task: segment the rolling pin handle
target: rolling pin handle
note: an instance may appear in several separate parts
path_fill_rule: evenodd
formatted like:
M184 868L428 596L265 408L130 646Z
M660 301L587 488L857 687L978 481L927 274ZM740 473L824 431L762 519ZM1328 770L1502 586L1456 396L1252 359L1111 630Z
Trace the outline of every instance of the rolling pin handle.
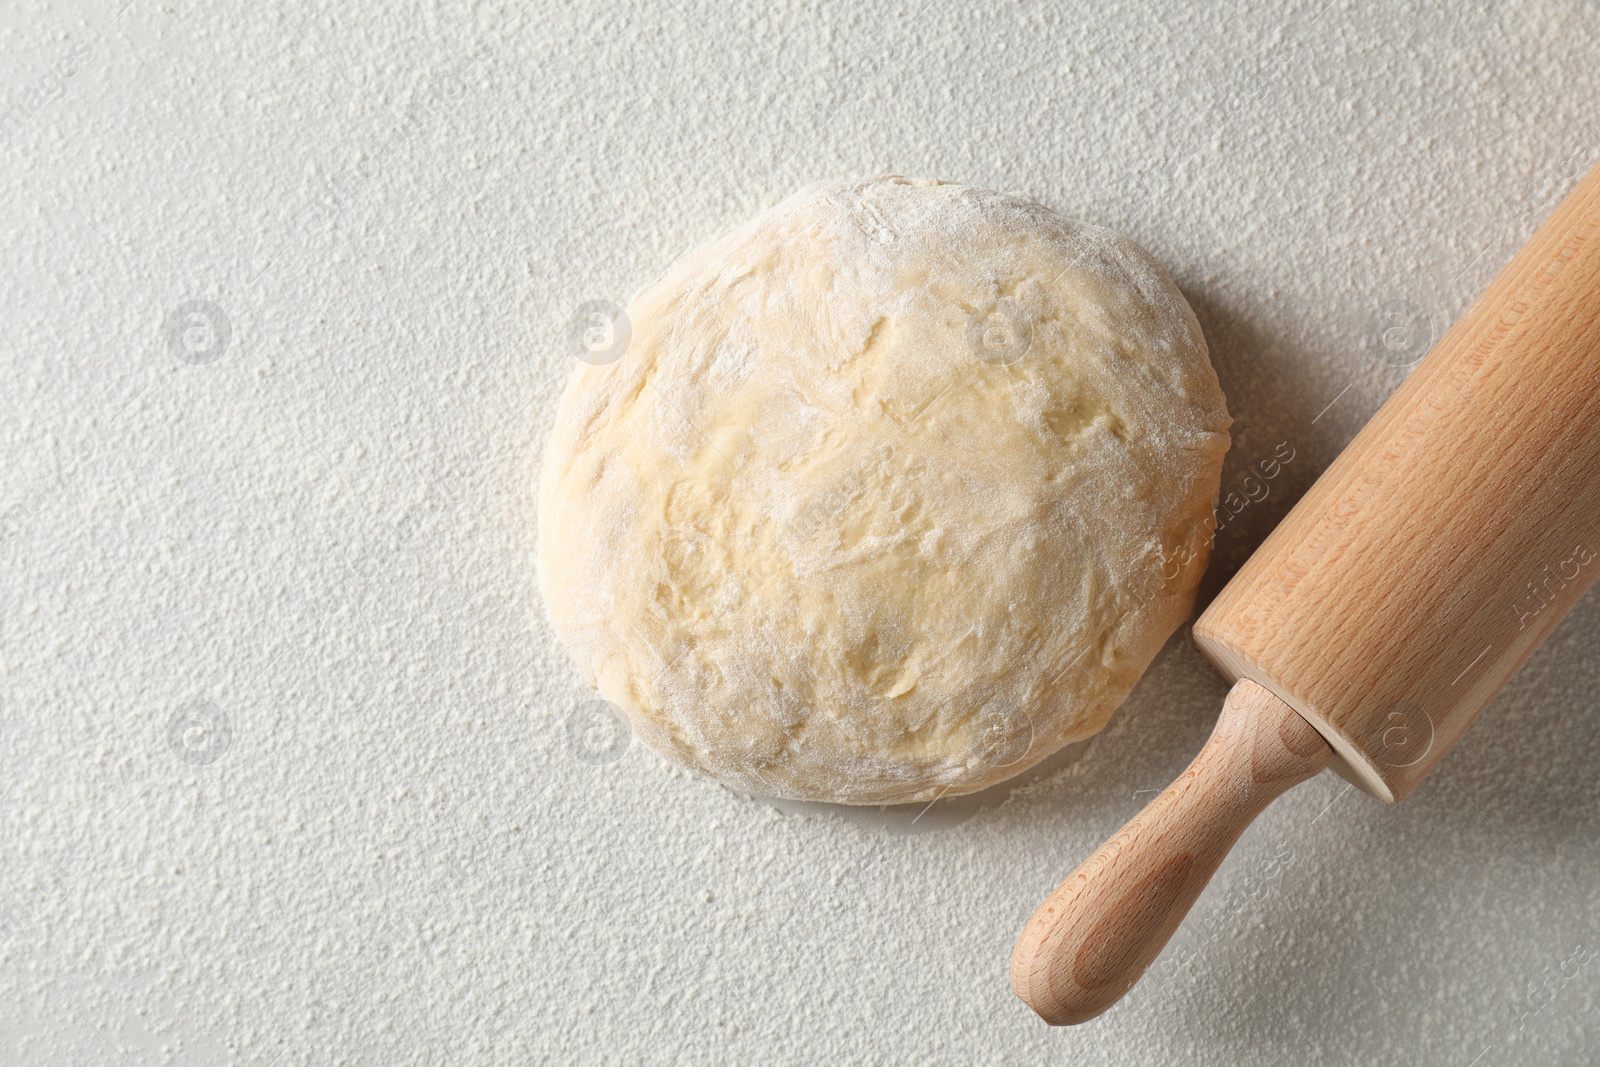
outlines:
M1018 938L1011 965L1013 991L1049 1024L1082 1023L1106 1011L1131 988L1162 950L1239 836L1267 805L1292 786L1317 774L1332 760L1332 749L1298 713L1258 684L1242 679L1231 689L1210 739L1183 774L1066 879L1034 914Z

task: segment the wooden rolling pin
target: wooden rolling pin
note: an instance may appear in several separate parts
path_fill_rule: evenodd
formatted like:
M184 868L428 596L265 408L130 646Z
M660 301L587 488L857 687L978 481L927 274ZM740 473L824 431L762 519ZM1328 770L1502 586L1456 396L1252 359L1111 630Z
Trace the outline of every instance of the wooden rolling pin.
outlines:
M1025 925L1010 970L1016 994L1053 1025L1084 1022L1112 1006L1153 962L1238 837L1267 803L1328 765L1373 796L1396 802L1411 792L1600 574L1600 174L1598 167L1582 181L1261 545L1193 627L1197 646L1233 684L1212 737L1183 775L1063 882Z

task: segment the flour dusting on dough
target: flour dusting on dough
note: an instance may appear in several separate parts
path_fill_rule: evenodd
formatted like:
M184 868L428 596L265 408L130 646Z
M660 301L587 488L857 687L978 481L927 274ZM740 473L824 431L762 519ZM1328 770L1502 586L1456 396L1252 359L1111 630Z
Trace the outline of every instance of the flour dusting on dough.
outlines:
M1207 556L1210 523L1230 421L1196 319L1162 268L1132 242L1105 230L1068 221L1026 198L924 180L889 177L812 185L681 263L630 305L633 341L617 364L579 367L565 393L545 462L540 498L540 581L556 628L600 693L629 712L638 735L669 757L739 787L777 796L869 804L908 802L981 789L1098 730L1188 611ZM973 339L994 336L1021 353L995 361Z

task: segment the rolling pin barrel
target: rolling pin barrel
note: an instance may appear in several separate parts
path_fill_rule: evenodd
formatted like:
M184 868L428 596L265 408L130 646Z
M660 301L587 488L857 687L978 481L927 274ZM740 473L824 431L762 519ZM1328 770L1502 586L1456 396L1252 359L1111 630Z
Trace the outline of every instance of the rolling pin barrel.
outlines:
M1369 793L1389 801L1402 799L1421 781L1600 574L1600 173L1597 167L1567 198L1290 512L1195 623L1195 643L1235 686L1214 735L1184 775L1065 880L1022 930L1012 960L1013 990L1049 1022L1080 1023L1111 1007L1154 960L1239 835L1270 800L1329 763Z
M1194 641L1230 680L1249 677L1305 716L1334 749L1338 771L1382 800L1400 800L1418 784L1600 574L1600 253L1600 175L1600 168L1588 175L1277 527L1194 625Z

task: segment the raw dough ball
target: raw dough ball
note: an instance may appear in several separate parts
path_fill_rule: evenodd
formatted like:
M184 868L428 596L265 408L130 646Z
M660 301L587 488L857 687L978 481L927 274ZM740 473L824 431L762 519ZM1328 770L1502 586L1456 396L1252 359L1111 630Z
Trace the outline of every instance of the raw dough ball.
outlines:
M630 306L631 342L616 363L579 366L563 396L544 466L539 505L540 581L556 629L601 695L627 711L637 734L665 755L737 787L775 796L863 804L921 801L988 787L1100 728L1190 608L1204 566L1230 419L1196 319L1164 270L1128 239L1067 220L1024 198L934 181L888 177L810 186L680 264Z

